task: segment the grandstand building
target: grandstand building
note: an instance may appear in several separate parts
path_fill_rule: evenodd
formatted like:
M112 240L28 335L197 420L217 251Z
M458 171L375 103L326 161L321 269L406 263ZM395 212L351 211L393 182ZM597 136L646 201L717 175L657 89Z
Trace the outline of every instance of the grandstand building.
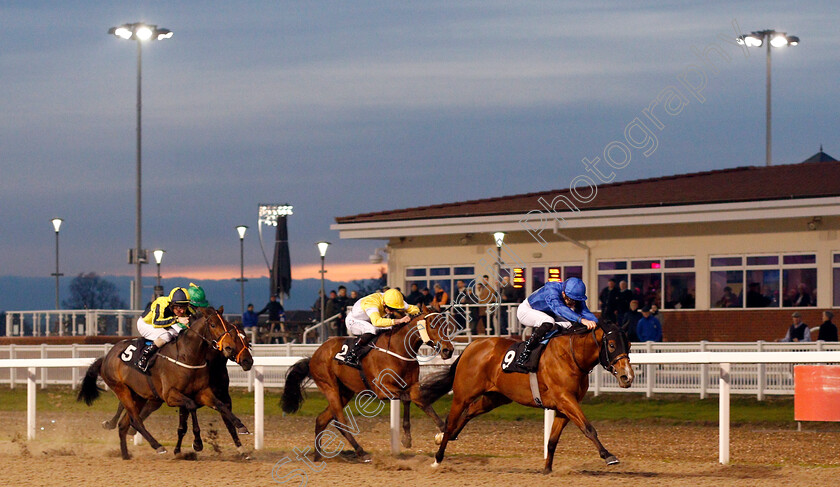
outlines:
M766 167L749 166L594 186L588 176L571 189L550 191L338 217L332 228L340 231L341 238L387 240L389 285L407 290L412 282L431 288L436 282L450 292L458 279L470 280L480 275L510 275L524 297L550 280L579 276L587 283L590 309L599 310L598 294L610 278L627 281L631 290L645 303L658 304L666 341L771 341L783 336L791 322L791 313L797 310L811 327L821 324L820 311L840 306L840 162L821 151L801 163ZM501 249L495 245L494 232L506 232ZM501 273L495 269L499 252L503 263Z

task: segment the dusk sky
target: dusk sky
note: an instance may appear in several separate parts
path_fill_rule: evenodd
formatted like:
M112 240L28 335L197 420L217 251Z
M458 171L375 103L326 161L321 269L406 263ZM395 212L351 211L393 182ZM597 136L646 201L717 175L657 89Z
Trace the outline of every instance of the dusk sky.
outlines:
M840 159L840 9L835 1L579 1L453 1L96 2L68 0L4 2L0 10L0 275L47 276L54 271L55 236L49 219L61 216L61 271L69 277L85 271L106 275L134 275L125 257L135 238L136 44L107 34L109 27L141 21L173 30L173 38L143 45L143 246L166 249L163 274L212 278L239 277L238 224L251 227L245 241L246 276L268 275L257 238L257 206L261 201L295 205L289 224L293 278L316 277L319 260L315 241L332 241L327 260L333 280L374 277L377 268L367 258L382 241L341 241L329 227L337 216L563 188L585 171L581 159L599 157L609 141L624 140L624 129L671 86L686 100L677 116L659 113L663 128L654 130L657 146L647 156L636 150L627 166L615 173L618 181L765 163L765 49L745 50L733 43L737 33L771 28L801 37L800 46L772 50L774 164L799 163L820 149ZM705 63L698 55L712 45L718 46ZM706 84L693 95L679 78L692 85Z

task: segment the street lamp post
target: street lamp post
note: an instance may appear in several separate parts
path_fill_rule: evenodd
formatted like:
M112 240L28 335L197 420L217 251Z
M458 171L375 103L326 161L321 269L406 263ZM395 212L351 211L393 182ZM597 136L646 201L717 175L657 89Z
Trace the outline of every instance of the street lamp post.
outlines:
M132 297L134 309L142 307L142 265L147 259L142 249L141 226L141 160L141 113L142 101L141 97L142 75L142 42L149 41L167 39L173 35L172 31L138 22L110 28L108 33L123 39L137 41L137 68L136 139L136 236L135 247L130 253L130 263L135 265L135 275L134 292Z
M501 248L504 242L505 234L504 232L494 232L494 238L497 248L497 272L496 274L498 282L499 297L501 302L501 284L502 280L501 271L502 262L501 255ZM501 335L501 303L498 302L495 315L496 325L498 329Z
M163 255L166 251L162 249L157 249L153 251L154 258L156 262L157 273L156 276L156 285L154 291L154 297L155 299L163 295L163 288L161 284L161 264Z
M53 218L51 221L54 227L55 233L55 243L56 241L55 250L55 273L51 274L55 277L55 308L56 310L60 309L59 292L59 278L63 275L59 271L59 229L64 219L58 218Z
M779 48L789 46L798 46L800 39L796 36L789 36L785 33L772 30L763 30L761 31L754 31L750 34L740 36L736 39L738 43L750 47L759 47L766 46L766 139L765 143L766 161L766 166L770 166L772 160L771 147L772 127L771 119L771 47Z
M317 242L318 251L319 250L321 262L321 268L320 272L321 276L321 282L320 305L321 310L320 314L321 318L320 320L322 324L325 319L325 271L325 256L327 249L331 244L325 241Z
M240 225L236 227L238 233L240 241L240 277L238 280L240 283L240 290L241 312L244 316L245 307L244 306L245 301L244 294L244 283L247 281L244 277L244 237L248 228L248 227L244 225Z

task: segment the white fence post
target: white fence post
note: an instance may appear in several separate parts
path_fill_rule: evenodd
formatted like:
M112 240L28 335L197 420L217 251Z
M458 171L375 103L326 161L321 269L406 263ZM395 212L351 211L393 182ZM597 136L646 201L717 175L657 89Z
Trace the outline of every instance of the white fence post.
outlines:
M762 364L758 364L757 379L757 401L764 401L766 382L766 364L760 363ZM765 342L763 341L757 341L757 352L763 352Z
M255 450L263 449L264 443L264 367L260 366L255 366L251 369L255 371L254 378L255 378L254 389L254 446Z
M730 455L730 445L729 441L730 425L730 363L720 363L720 370L719 415L719 463L726 465L729 463Z
M71 379L72 383L71 386L72 390L76 390L79 380L79 371L78 367L73 367L71 370ZM78 344L71 344L71 354L72 358L78 358L79 355L78 350Z
M396 399L390 399L390 441L391 453L395 455L400 454L400 401Z
M42 367L41 370L41 389L46 389L47 383L47 367ZM47 358L47 344L41 344L40 349L40 358Z
M16 375L16 368L10 368L10 389L15 389ZM9 359L15 359L15 344L9 344Z
M37 391L36 386L36 367L29 367L27 370L27 439L32 441L35 437L36 431L36 395Z
M701 364L700 377L700 399L706 399L707 395L707 390L709 379L709 364ZM705 340L701 340L699 346L700 344L700 352L707 352L707 346L708 342Z

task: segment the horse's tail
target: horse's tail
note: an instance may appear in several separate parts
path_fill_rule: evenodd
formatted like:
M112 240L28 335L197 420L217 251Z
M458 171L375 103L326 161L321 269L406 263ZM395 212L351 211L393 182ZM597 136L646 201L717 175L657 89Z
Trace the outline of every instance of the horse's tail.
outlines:
M89 367L81 383L80 390L77 397L78 402L84 401L89 406L99 397L100 391L105 390L97 386L97 377L99 376L102 365L104 361L104 357L100 357L93 362Z
M280 405L283 411L288 414L296 413L299 410L304 399L304 390L306 379L310 377L310 358L304 358L296 363L287 371L285 383Z
M431 374L425 377L421 380L419 389L421 401L428 405L433 403L452 390L457 366L461 358L460 354L457 359L451 365L448 370L439 371Z

